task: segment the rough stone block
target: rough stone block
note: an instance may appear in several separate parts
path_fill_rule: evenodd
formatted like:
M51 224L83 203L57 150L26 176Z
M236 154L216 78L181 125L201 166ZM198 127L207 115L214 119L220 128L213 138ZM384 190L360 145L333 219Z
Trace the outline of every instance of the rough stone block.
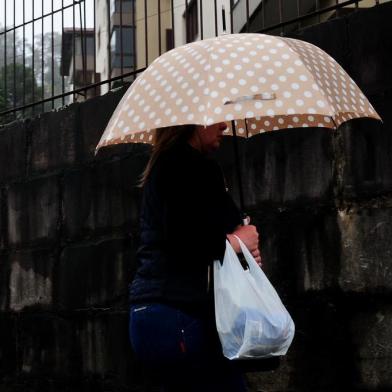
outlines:
M333 166L332 135L330 130L318 128L304 128L266 133L249 139L246 145L246 153L244 157L244 170L243 180L246 205L253 209L263 204L280 204L315 203L319 202L330 203L333 196L332 182L333 178Z
M75 328L71 320L44 313L37 313L23 312L18 319L18 368L19 376L28 376L43 380L47 378L65 377L70 378L80 373L78 365L75 360L78 356L75 350Z
M347 34L348 32L350 52L349 53L350 75L356 82L365 94L373 94L392 88L392 76L390 70L392 67L392 31L390 26L390 22L392 14L392 4L387 2L378 6L372 7L361 12L356 12L348 17ZM367 30L363 26L373 26Z
M56 239L59 210L58 177L48 177L22 183L16 183L9 186L7 206L8 210L8 228L9 244L13 245L17 245L35 242L47 242Z
M131 157L129 158L95 166L96 167L84 171L67 173L64 180L64 223L66 236L72 238L88 235L93 231L110 231L114 228L129 228L137 223L141 192L140 188L134 187L146 163L146 159L142 157Z
M27 153L26 148L27 144L26 139L26 123L22 121L16 121L7 126L0 128L0 183L8 181L6 180L23 178L26 174L26 157Z
M353 348L353 352L356 368L355 386L357 390L392 390L392 384L391 364L392 352L392 344L390 332L392 328L392 308L390 304L387 305L373 301L357 306L357 312L351 320L350 324Z
M133 356L129 339L129 332L128 328L129 318L129 312L110 312L98 314L93 317L85 318L79 322L77 333L80 338L79 342L80 346L81 360L81 368L84 375L92 375L105 379L106 383L110 383L113 389L104 389L107 390L116 390L122 385L126 385L130 388L136 390L140 379L140 375L136 366L134 366L135 361Z
M341 130L344 143L344 157L345 163L343 175L343 189L345 197L357 197L381 194L392 190L392 156L390 152L392 149L392 117L390 109L392 105L392 99L376 105L376 109L384 120L384 124L378 121L371 119L359 119L350 121L342 125Z
M335 212L306 210L301 209L296 211L264 212L251 217L251 222L257 226L259 233L260 244L264 270L282 298L287 299L309 291L317 291L335 287L339 270L340 244L340 233Z
M16 320L14 316L8 313L1 312L0 315L0 390L1 388L1 382L4 376L8 376L16 372L17 358L17 344L16 333L17 331Z
M9 276L10 274L9 259L8 255L1 253L0 254L0 312L4 311L8 309L9 293Z
M392 208L365 208L361 209L355 209L349 212L340 212L338 221L341 233L341 264L339 276L339 286L344 291L364 293L381 293L383 294L392 292L392 249L391 245L392 233Z
M80 110L80 128L78 136L81 144L82 160L86 161L107 159L115 155L121 155L129 152L133 153L141 148L133 144L121 144L100 149L97 155L94 157L95 149L111 117L122 97L128 88L124 87L106 94L100 97L92 98L81 105Z
M131 272L132 264L135 264L134 257L135 249L132 249L132 238L127 239L111 240L89 245L66 247L62 253L59 265L56 269L56 280L57 284L54 288L56 297L55 301L61 308L76 309L91 307L127 306L128 292L127 287L131 279Z
M53 275L53 270L55 262L55 255L53 255L51 250L37 250L35 251L25 251L15 252L10 255L11 264L10 269L9 287L10 293L10 302L9 306L11 310L16 311L25 310L29 308L40 309L50 308L52 301Z
M78 135L78 105L74 104L62 110L45 113L33 120L30 126L31 130L31 139L30 170L32 173L43 172L58 169L65 166L69 166L75 163L78 157L76 142Z

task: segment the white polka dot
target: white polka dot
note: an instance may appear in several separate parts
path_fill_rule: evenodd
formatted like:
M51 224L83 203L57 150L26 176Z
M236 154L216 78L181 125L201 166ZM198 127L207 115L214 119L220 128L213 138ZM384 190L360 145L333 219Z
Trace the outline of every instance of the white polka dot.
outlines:
M291 92L287 91L285 91L284 93L283 91L283 96L286 98L290 98L292 96Z
M264 125L268 127L270 124L270 122L268 121L264 121Z
M214 111L216 114L220 114L222 111L223 110L219 107L216 107L214 110Z
M298 90L299 88L299 84L297 83L293 83L292 82L291 87L293 90Z
M200 99L198 96L195 96L192 100L193 103L198 103Z
M246 85L246 83L247 83L245 79L241 79L237 82L242 86Z
M298 123L299 122L299 118L297 117L293 117L292 120L293 122Z
M198 108L198 111L201 112L205 111L205 106L204 105L200 105Z
M270 56L266 55L264 55L263 57L262 55L262 60L267 62L268 61L270 60Z
M259 80L258 81L263 84L266 83L266 78L265 77L261 77L257 79Z
M275 72L274 70L270 68L271 69L267 69L266 73L269 75L273 75Z
M271 86L271 90L276 91L280 88L279 87L277 84L272 84Z
M161 119L159 118L155 120L154 124L157 126L161 123Z
M305 97L310 98L311 98L313 94L309 91L305 91L304 94Z
M270 109L267 110L267 115L272 116L276 115L275 114L274 110Z
M242 66L239 64L237 64L234 66L235 70L239 71L242 70Z
M328 123L332 122L331 121L330 117L326 117L325 115L324 120L324 122Z
M252 77L256 74L255 73L253 70L249 70L246 72L247 76Z
M232 73L227 73L227 75L226 75L228 79L233 79L234 78L234 74Z
M216 73L221 73L223 71L222 67L215 67L214 70Z
M254 85L250 87L250 90L255 93L259 90L258 86Z
M287 77L283 75L281 75L280 74L279 79L281 82L286 82L287 81Z
M308 79L309 78L305 75L300 75L299 78L301 81L307 81Z
M226 83L224 81L220 81L218 85L220 87L218 88L222 88L226 87Z
M186 112L189 110L188 105L187 107L186 105L182 107L181 110L184 114Z
M233 88L230 89L231 94L235 95L238 94L239 91L238 88L233 87Z
M324 108L325 106L325 102L321 100L319 100L316 102L317 104L320 108Z
M254 117L254 113L250 111L249 110L246 114L246 117L250 117L248 118L253 117Z
M190 113L189 115L188 113L187 120L192 121L194 118L194 114Z
M263 68L261 67L263 66L259 63L254 63L254 67L257 69Z
M278 107L282 107L283 105L283 101L282 100L279 100L275 101L275 106Z
M304 105L304 101L301 99L297 99L296 101L296 105L299 106L303 106Z
M279 124L283 124L284 122L285 121L281 118L279 118L278 121Z
M257 109L261 109L263 107L263 103L259 101L256 101L254 104L255 108Z
M313 108L308 108L307 112L311 114L315 114L316 112L317 111Z
M229 114L226 115L225 118L226 121L230 121L234 119L234 116L233 115L229 113Z
M274 64L275 67L281 67L282 66L282 62L280 61L275 61Z
M241 104L237 104L234 106L234 110L237 111L241 111L242 109L242 105Z
M286 69L286 72L290 74L293 74L295 72L294 69L295 68L290 67Z
M175 123L177 120L177 116L172 116L170 120L171 120L171 123Z

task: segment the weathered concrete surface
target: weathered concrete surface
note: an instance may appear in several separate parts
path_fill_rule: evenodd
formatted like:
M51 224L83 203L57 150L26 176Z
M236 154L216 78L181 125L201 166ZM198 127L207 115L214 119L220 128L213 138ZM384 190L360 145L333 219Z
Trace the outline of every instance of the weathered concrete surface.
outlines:
M384 120L382 127L369 120L354 120L334 132L324 129L295 129L262 135L240 142L246 209L259 229L266 272L294 319L297 331L293 344L277 371L248 374L249 392L312 391L392 390L391 367L391 312L392 164L391 160L392 98L389 70L390 23L392 12L391 3L301 31L297 36L322 47L346 68L365 91ZM23 123L15 123L0 130L0 335L0 390L6 392L153 391L151 375L143 375L129 345L127 287L136 269L135 254L138 243L138 223L140 192L134 185L148 158L149 147L129 145L107 148L94 157L94 149L112 112L125 90L121 90ZM238 188L231 139L226 139L216 156L222 165L231 192L238 202ZM364 31L371 22L372 31Z
M26 151L27 145L26 126L26 122L16 121L9 126L0 128L0 184L12 179L20 179L26 177Z
M55 255L52 249L44 250L32 250L12 252L9 256L10 267L9 280L9 309L16 311L20 311L26 308L33 307L36 309L46 309L51 307L52 301L53 270L55 265Z
M75 238L88 235L95 231L110 232L114 228L134 226L138 223L138 209L140 198L140 189L135 187L138 180L146 163L146 159L141 157L136 159L128 158L88 168L82 171L75 171L67 173L64 178L64 201L63 206L65 234L67 238Z
M279 132L273 132L257 136L247 141L244 157L244 192L247 206L252 209L260 208L264 205L289 205L315 203L331 203L333 193L332 184L333 167L332 162L332 134L330 130L309 128L298 131L292 129Z
M363 10L350 16L347 27L347 32L350 49L348 59L350 65L348 70L351 76L361 88L366 95L378 93L392 88L392 76L390 70L392 67L392 31L390 27L390 16L392 12L392 4L388 2L379 7L371 8L365 11ZM365 29L364 26L369 26L369 29Z
M356 209L349 213L341 212L339 215L339 226L341 230L342 253L341 260L341 270L339 278L339 287L344 291L352 291L362 293L392 293L392 248L391 244L392 234L392 206L389 208Z
M19 245L31 243L42 243L54 241L57 237L57 227L59 216L59 202L58 177L48 177L22 183L16 183L9 186L8 191L8 241L10 245Z
M78 103L67 107L58 112L51 112L45 113L34 119L30 124L31 140L30 167L30 172L33 174L57 169L77 163L77 152L76 143L78 132Z
M126 307L128 294L127 285L131 278L131 266L134 262L135 241L131 238L104 241L94 244L79 245L66 247L62 252L59 263L56 269L56 275L59 279L54 290L56 305L62 309L73 310L94 307L103 308Z

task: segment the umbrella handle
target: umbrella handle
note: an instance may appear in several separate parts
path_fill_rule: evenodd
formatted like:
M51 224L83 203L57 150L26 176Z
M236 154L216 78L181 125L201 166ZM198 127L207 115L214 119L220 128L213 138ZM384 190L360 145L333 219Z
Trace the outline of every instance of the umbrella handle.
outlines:
M244 211L242 214L242 222L243 226L245 226L249 225L250 220L248 216Z

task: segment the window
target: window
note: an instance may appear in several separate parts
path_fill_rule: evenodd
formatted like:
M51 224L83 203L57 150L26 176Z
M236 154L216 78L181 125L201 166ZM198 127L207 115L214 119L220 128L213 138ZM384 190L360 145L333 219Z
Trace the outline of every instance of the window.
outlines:
M198 33L198 7L197 0L192 0L189 4L185 12L186 34L186 41L187 43L192 42L195 40Z
M121 3L120 0L111 0L110 8L112 12L120 12L122 6L122 12L125 13L129 13L133 11L134 4L134 0L122 0L122 4L119 3Z
M120 29L119 25L113 28L111 39L112 66L112 68L121 68L121 48L122 50L122 64L124 68L128 68L133 66L134 55L133 51L134 41L134 27L124 26ZM122 48L121 45L121 31L122 29Z

